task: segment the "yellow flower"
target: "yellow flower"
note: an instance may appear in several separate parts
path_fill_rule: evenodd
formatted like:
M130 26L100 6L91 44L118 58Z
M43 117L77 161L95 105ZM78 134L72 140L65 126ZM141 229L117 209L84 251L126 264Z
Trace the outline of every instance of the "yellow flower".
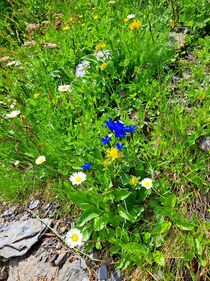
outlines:
M101 70L105 70L107 67L107 63L103 63L101 66Z
M134 186L138 185L138 178L134 176L132 176L129 182L130 184Z
M172 19L171 18L169 24L172 29L175 27L175 21Z
M65 31L70 29L70 27L68 26L64 26L63 29Z
M106 158L103 162L103 166L106 167L107 167L112 163L108 160Z
M126 23L130 20L128 18L124 18L124 22Z
M39 93L35 93L34 96L34 98L36 98L41 94Z
M129 26L129 29L133 31L135 31L141 28L142 26L142 22L138 20L134 20Z
M103 43L99 43L101 44L96 45L95 49L97 50L95 51L98 51L105 48L106 46L107 45Z
M117 160L115 159L121 158L123 154L118 149L114 147L111 147L113 148L107 150L106 153L106 155L109 159L110 157L112 161Z
M98 19L98 15L94 15L93 18L94 19L96 19L94 20Z

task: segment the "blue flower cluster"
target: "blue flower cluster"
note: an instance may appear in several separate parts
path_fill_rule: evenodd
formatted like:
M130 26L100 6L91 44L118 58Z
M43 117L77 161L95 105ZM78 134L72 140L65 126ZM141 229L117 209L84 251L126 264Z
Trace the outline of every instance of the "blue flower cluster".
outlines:
M135 131L136 127L137 126L130 126L132 125L128 126L124 125L124 123L119 120L113 121L111 118L107 121L105 121L106 126L112 131L115 133L115 137L121 139L125 137L127 133L131 133L131 134Z
M103 144L107 144L113 139L111 137L107 136L105 136L105 137L101 139L103 143Z
M93 165L92 163L87 163L85 162L83 166L80 167L84 170L83 171L89 170Z

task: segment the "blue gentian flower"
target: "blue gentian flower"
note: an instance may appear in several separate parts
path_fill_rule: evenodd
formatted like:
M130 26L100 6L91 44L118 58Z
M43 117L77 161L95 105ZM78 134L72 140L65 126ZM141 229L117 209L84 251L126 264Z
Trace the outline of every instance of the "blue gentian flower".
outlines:
M89 170L93 165L92 163L87 163L85 162L83 166L80 167L84 170L83 171Z
M121 138L121 139L125 137L127 133L131 133L132 134L136 128L136 126L127 126L122 122L119 120L113 121L111 118L107 121L105 121L106 126L112 131L114 131L116 139L117 138Z
M116 143L116 146L119 151L121 151L121 150L124 146L124 144Z
M103 144L107 144L113 139L111 137L107 136L101 139L103 143Z

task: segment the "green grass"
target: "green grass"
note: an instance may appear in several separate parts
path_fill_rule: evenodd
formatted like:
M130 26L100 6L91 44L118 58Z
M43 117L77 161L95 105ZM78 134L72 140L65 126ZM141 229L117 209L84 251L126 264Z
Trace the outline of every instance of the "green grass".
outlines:
M209 99L208 95L209 73L209 38L207 34L209 28L208 7L207 1L179 1L179 5L173 1L136 1L132 4L128 1L116 1L112 3L105 1L32 1L22 0L5 2L0 11L1 24L0 29L1 57L6 56L10 57L7 61L1 62L0 85L1 108L0 153L0 185L1 195L4 200L20 202L30 194L41 192L46 198L46 194L56 194L56 199L64 205L66 210L72 209L79 218L76 225L83 232L84 238L95 242L88 242L85 250L109 248L110 255L117 258L116 266L132 271L138 265L133 275L133 280L187 280L208 280L208 261L207 256L208 238L206 216L209 207L206 199L209 191L208 184L208 152L201 151L198 147L199 136L209 136ZM133 134L129 134L120 141L104 124L110 118L123 121L127 125L137 126ZM182 49L175 49L169 45L169 32L179 30L186 25L189 31ZM69 180L70 175L80 170L84 162L93 163L93 167L86 172L87 180L80 186L73 186ZM107 150L117 142L124 144L122 157L104 166L104 159L108 160ZM91 64L84 79L75 76L76 65L85 59ZM110 55L103 70L103 59L98 60L93 56L100 44L104 44L102 51L109 50ZM142 27L135 31L130 30L129 26L134 20L123 20L130 14L135 14L135 19L142 21ZM144 178L152 178L154 188L147 190L139 184ZM59 92L58 87L65 84L70 85L72 89L66 93ZM111 144L104 145L100 138L112 134ZM20 114L14 118L4 118L13 110L20 110ZM46 162L36 166L35 161L41 155L46 156ZM137 177L139 183L135 186L129 183L132 176ZM6 66L10 61L20 61L21 66ZM39 24L34 30L26 28L29 23ZM45 47L46 42L56 43L56 48ZM36 41L33 46L24 46L24 42ZM169 23L174 23L173 31Z

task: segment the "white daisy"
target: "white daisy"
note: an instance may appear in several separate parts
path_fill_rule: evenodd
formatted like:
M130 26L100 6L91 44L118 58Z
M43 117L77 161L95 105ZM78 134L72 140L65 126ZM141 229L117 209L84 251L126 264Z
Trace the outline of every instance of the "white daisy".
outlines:
M36 159L35 163L38 165L39 165L46 161L46 157L44 156L40 156Z
M17 117L20 113L20 110L15 110L5 116L8 118L13 118Z
M18 167L17 166L19 165L20 161L18 160L17 159L14 163L14 166Z
M70 178L69 179L73 185L80 185L83 181L87 180L85 179L87 178L85 173L81 172L77 172L73 174L72 174Z
M65 237L65 241L68 246L72 248L73 248L82 244L82 239L83 237L81 232L79 231L81 230L76 229L72 229L68 232L67 233Z
M152 179L148 178L146 178L141 181L141 185L147 189L151 189L152 187Z
M135 15L134 14L130 14L126 17L129 19L131 19L135 18Z
M66 92L70 91L70 87L71 89L70 85L60 85L59 87L58 85L58 90L61 92Z

